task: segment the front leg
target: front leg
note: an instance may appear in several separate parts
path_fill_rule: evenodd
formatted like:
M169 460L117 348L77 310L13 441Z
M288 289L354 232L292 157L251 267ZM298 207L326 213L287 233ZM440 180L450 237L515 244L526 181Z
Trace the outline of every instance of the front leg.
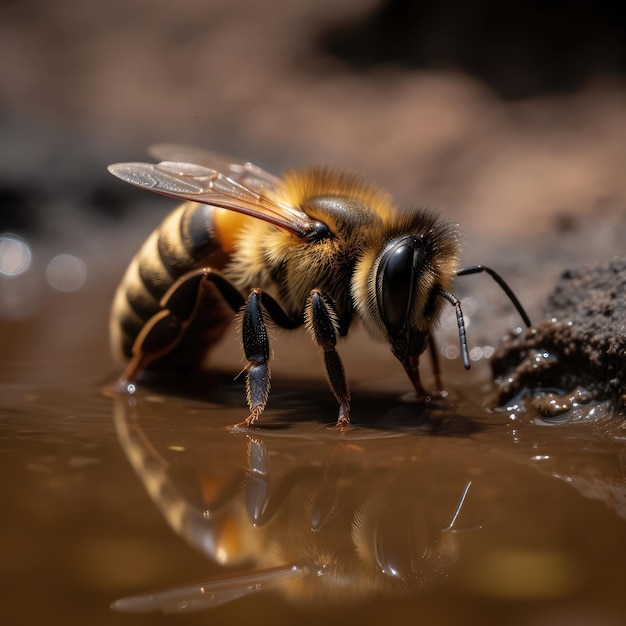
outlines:
M325 367L328 381L332 391L339 405L339 413L336 427L343 428L347 427L350 421L350 393L342 362L335 348L337 336L340 332L339 320L333 302L318 290L312 290L305 311L305 325L315 342L323 351Z

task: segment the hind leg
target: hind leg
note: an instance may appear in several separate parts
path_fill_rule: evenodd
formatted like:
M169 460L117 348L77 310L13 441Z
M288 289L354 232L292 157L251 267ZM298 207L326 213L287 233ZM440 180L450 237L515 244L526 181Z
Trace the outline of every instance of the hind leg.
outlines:
M234 285L220 273L209 268L204 268L184 275L170 287L160 302L162 308L146 322L133 344L132 356L119 382L120 387L124 388L134 381L149 365L171 353L181 342L189 325L195 320L202 291L207 282L213 284L224 300L235 313L246 303L243 297Z

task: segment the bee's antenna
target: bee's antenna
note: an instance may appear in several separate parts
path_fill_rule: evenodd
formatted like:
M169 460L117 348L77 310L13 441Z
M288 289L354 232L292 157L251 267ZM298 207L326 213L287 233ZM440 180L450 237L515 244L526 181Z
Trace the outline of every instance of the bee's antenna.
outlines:
M467 346L466 334L464 320L460 300L449 292L441 288L437 289L438 294L447 300L455 307L460 343L460 348L463 364L466 370L470 370L470 364Z
M529 318L521 304L511 289L500 275L492 269L481 264L478 264L457 270L457 276L461 276L485 272L489 274L494 279L507 295L521 316L526 326L530 327L531 323Z

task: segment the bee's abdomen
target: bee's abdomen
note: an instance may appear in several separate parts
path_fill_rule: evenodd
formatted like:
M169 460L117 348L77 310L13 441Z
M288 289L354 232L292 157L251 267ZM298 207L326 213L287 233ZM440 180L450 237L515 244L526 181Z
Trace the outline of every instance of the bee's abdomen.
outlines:
M221 249L213 224L213 207L192 203L185 203L169 215L149 237L132 260L117 290L112 308L110 322L111 346L114 358L121 359L130 357L134 341L147 320L160 310L159 302L168 289L182 276L188 272L206 265L217 266L212 260L219 261Z

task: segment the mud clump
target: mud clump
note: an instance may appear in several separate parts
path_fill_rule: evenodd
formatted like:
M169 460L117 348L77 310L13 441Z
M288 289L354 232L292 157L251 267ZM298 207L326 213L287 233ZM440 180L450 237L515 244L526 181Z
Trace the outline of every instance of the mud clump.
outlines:
M541 415L555 417L579 404L584 404L594 400L612 400L617 411L623 414L626 398L626 257L619 257L607 262L587 265L564 272L549 298L543 313L544 321L525 332L508 334L500 343L491 362L498 393L497 404L502 405L517 397L529 402Z

